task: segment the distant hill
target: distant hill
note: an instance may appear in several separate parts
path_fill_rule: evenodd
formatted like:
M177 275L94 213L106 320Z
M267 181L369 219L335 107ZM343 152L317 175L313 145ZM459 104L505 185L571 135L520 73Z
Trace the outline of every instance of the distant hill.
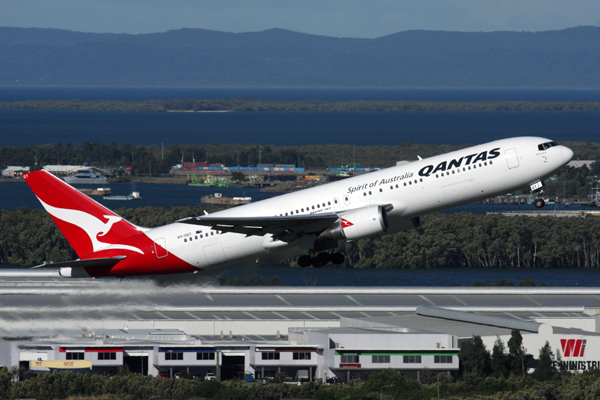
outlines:
M464 88L493 87L528 88L600 88L600 27L579 27L559 31L470 33L434 31L406 31L375 39L336 38L298 33L280 29L238 34L197 29L184 29L144 35L84 33L53 29L23 28L0 28L0 85L193 86L240 87L383 87Z

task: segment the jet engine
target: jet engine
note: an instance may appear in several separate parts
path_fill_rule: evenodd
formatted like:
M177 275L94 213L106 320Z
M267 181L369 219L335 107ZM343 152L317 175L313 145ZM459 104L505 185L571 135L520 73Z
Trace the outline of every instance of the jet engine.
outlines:
M83 268L79 268L63 267L59 269L59 275L66 278L87 278L91 276L86 272L87 271Z
M342 215L339 220L335 224L328 228L319 235L318 240L354 240L380 233L387 232L389 225L386 210L381 206L371 206L364 208L358 209Z

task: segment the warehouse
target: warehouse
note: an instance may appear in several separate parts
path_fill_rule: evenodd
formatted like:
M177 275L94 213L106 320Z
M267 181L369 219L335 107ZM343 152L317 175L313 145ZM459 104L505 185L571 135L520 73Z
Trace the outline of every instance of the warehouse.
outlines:
M368 373L383 368L392 368L409 377L420 380L423 371L456 375L459 368L458 351L462 342L479 334L489 351L498 337L506 343L513 329L520 330L527 353L535 358L546 341L558 352L566 369L580 371L600 366L599 339L600 288L527 288L517 287L401 288L291 287L205 287L193 285L159 286L150 281L64 280L51 271L20 271L0 271L0 364L10 367L21 366L41 370L60 368L91 368L98 373L111 374L125 364L131 371L171 378L185 372L197 377L215 372L223 379L242 378L249 372L256 380L282 373L293 379L314 380L364 378Z

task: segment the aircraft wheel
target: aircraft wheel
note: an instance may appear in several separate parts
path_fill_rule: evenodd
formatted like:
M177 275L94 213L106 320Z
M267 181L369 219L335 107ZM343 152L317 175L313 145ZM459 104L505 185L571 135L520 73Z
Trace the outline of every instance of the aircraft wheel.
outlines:
M317 268L321 268L326 264L329 262L329 254L324 252L323 252L321 253L320 253L312 259L312 263L313 267Z
M303 268L309 267L311 265L312 261L311 257L308 255L302 255L304 256L300 256L297 261L299 266Z
M335 253L331 254L330 259L330 260L333 264L338 265L342 264L344 262L345 258L344 254L337 252L339 253Z
M537 199L534 201L534 205L536 208L540 208L544 207L545 203L546 202L542 199Z

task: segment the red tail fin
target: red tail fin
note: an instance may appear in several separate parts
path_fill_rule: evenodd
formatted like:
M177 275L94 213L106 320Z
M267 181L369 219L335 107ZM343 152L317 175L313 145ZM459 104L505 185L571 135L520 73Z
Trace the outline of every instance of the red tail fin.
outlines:
M139 233L140 229L117 215L113 212L46 171L40 170L23 175L25 180L76 252L81 257L102 249L126 249L135 251L143 254L139 249L120 244L123 240Z

